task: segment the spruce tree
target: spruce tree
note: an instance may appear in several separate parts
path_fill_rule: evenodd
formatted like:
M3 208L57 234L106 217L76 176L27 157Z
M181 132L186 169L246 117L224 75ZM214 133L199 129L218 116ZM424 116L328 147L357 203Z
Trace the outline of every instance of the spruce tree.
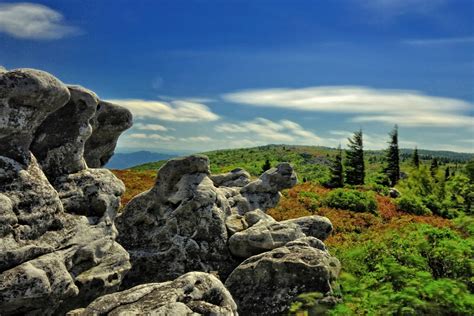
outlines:
M364 156L363 147L363 135L362 130L354 132L353 137L348 139L349 143L348 147L350 147L346 153L345 168L346 166L346 183L352 185L363 185L365 176Z
M438 167L438 162L437 158L433 158L431 162L430 171L433 178L435 178Z
M390 181L391 186L395 186L398 181L399 181L400 177L400 160L399 156L398 137L398 127L399 126L395 125L393 130L389 133L390 137L389 147L387 150L387 157L386 155L387 165L384 171Z
M450 175L450 169L448 165L445 170L445 180L447 181L449 179Z
M263 173L268 170L271 169L271 164L269 160L270 159L266 159L266 160L263 166L262 167L262 173Z
M329 184L330 187L334 188L338 188L343 187L344 183L343 165L342 162L342 150L340 145L339 144L337 153L335 157L331 162L330 170L331 172L331 178Z
M413 153L412 161L413 165L417 168L419 167L420 163L419 155L418 154L418 150L416 146Z

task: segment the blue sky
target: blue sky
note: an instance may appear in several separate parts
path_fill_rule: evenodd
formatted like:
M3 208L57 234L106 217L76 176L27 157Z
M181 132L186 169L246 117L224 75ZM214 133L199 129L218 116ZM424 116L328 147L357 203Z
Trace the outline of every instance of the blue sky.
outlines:
M135 116L135 126L121 137L117 151L151 150L196 151L277 143L336 146L340 143L344 146L352 131L363 128L367 148L382 148L386 146L387 134L396 122L400 126L400 146L474 152L474 0L340 0L325 1L241 0L97 1L87 0L24 2L0 1L0 64L9 69L23 67L38 68L51 72L66 83L80 84L96 92L102 99L114 101L131 109Z

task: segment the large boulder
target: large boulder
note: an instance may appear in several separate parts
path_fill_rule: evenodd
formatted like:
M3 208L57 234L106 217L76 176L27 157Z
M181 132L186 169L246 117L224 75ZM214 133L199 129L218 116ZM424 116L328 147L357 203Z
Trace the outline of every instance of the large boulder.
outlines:
M115 241L117 233L114 223L115 215L118 209L120 196L124 191L124 185L109 170L87 169L82 155L84 143L90 134L89 118L94 114L97 97L91 91L77 87L68 87L49 74L27 68L0 73L0 309L2 314L62 314L74 307L83 306L97 297L118 289L124 276L130 268L129 254ZM31 149L39 156L38 161Z
M315 215L311 216L308 216L292 219L287 220L279 222L281 224L295 224L299 226L299 227L306 236L311 236L319 239L323 241L327 239L333 230L333 226L329 219L322 216Z
M209 176L209 161L207 157L195 155L190 157L173 159L162 166L158 172L156 183L152 189L139 195L129 202L117 219L116 224L119 231L119 241L131 255L133 265L133 269L127 276L126 286L141 283L162 281L173 279L189 271L218 271L223 276L227 276L237 264L231 256L227 246L228 234L225 223L225 219L231 212L230 207L225 197L214 185Z
M153 283L143 284L124 291L106 295L97 299L85 308L70 311L67 315L72 316L107 315L160 315L164 316L187 315L237 315L237 307L230 294L220 281L213 275L201 272L190 272L172 281L161 283Z
M103 101L99 101L95 114L90 121L93 130L91 135L85 144L85 152L84 157L87 163L90 168L101 168L108 162L113 155L119 137L124 131L132 126L132 114L128 109L112 103Z
M42 71L31 69L17 69L12 71L0 72L0 152L2 156L10 158L26 165L29 163L31 157L29 152L30 145L33 140L35 132L38 127L45 119L49 115L66 104L70 97L69 89L57 79L51 75Z
M245 258L283 246L290 241L306 236L297 224L277 222L273 218L259 210L246 213L242 218L241 221L246 223L248 227L233 234L229 240L229 249L234 256Z
M249 173L243 169L237 168L229 172L222 174L212 175L211 178L213 182L216 187L242 187L246 185L251 182L251 177Z
M330 255L321 241L313 237L304 237L288 243L284 246L249 258L240 264L227 279L225 284L237 304L239 313L243 315L279 315L284 314L292 301L300 294L308 292L319 292L329 296L332 292L332 284L340 272L340 264L338 260Z

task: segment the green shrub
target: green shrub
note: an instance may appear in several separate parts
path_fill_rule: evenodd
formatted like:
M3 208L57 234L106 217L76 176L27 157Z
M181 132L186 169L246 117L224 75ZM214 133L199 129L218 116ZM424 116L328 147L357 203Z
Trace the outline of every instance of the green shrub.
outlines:
M356 212L371 212L375 213L377 209L377 203L374 196L373 192L362 192L357 190L349 189L336 189L327 194L324 203L328 206L334 208L348 210Z
M431 211L425 206L422 200L422 199L417 196L413 195L403 195L403 196L397 199L396 201L397 209L405 212L417 215L430 215Z
M328 313L332 315L470 315L474 309L474 300L472 279L474 264L474 239L470 237L464 238L449 228L437 228L424 224L410 224L400 231L389 231L382 235L376 235L354 248L347 249L343 246L333 250L341 262L344 271L338 280L344 302L338 305Z

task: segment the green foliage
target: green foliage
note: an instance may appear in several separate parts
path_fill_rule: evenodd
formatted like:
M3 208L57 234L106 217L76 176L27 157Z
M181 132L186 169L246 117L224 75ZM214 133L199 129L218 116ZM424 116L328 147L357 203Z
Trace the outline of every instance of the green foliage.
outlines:
M327 185L328 187L335 188L339 188L343 187L344 183L344 174L342 160L342 151L341 146L338 146L338 151L334 159L331 163L330 169L331 173L331 178Z
M349 148L346 153L346 159L345 163L346 171L346 183L352 185L363 185L365 178L365 167L363 145L363 136L362 129L354 133L353 137L348 139L349 143Z
M372 192L362 192L357 190L349 189L336 189L328 193L324 201L324 204L330 207L340 209L348 210L356 212L370 212L375 213L377 209L377 203L374 196Z
M352 249L338 248L336 256L340 259L345 272L339 278L344 302L331 310L330 315L432 315L469 315L474 309L474 300L472 278L474 263L474 241L472 237L464 239L450 229L441 229L421 224L413 224L400 231L390 231L379 237L372 238Z
M385 173L390 181L390 185L393 186L399 181L400 177L400 161L398 143L398 128L396 124L390 135L389 149L388 147L387 152L386 156L387 165L384 169Z
M466 164L465 168L465 172L470 181L471 184L474 184L474 159L472 159Z
M415 195L404 195L402 196L396 200L397 209L411 214L420 215L430 215L431 213L430 209L424 205L422 199Z

